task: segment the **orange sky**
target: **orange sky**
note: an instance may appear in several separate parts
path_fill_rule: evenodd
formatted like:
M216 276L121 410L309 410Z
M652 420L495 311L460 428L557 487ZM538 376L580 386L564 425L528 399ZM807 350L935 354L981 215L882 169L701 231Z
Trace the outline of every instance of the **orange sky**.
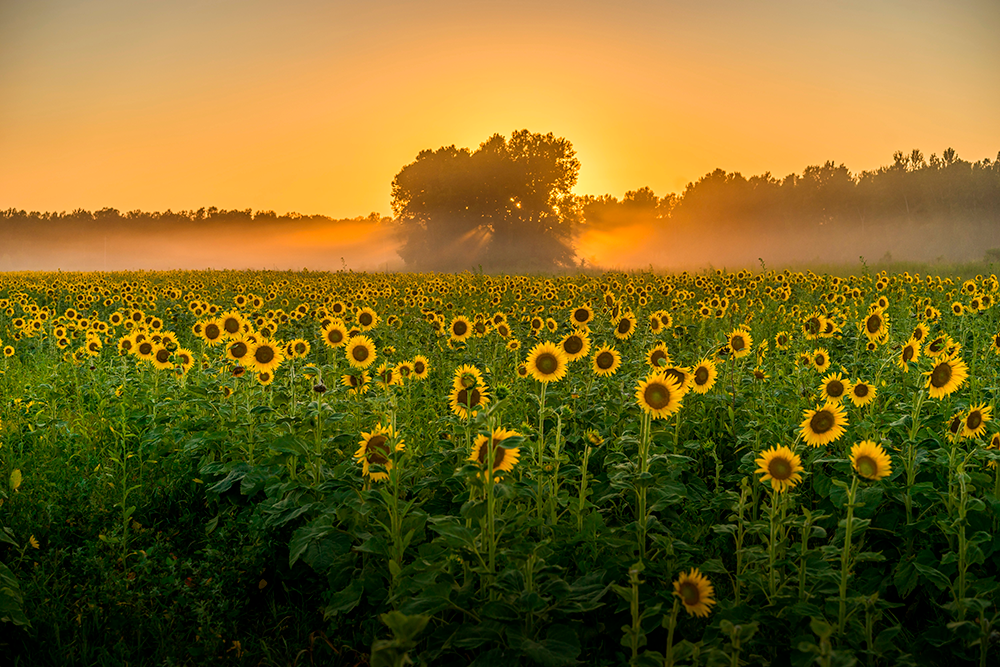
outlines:
M513 1L349 2L234 0L3 0L0 4L0 207L33 210L247 208L349 217L389 212L391 178L421 150L451 144L474 147L490 135L524 128L570 139L582 164L577 194L616 194L647 185L662 196L716 168L781 176L830 159L857 171L889 164L894 150L922 149L927 156L951 146L965 159L994 158L1000 145L1000 1L927 0L818 2L672 1L575 2Z

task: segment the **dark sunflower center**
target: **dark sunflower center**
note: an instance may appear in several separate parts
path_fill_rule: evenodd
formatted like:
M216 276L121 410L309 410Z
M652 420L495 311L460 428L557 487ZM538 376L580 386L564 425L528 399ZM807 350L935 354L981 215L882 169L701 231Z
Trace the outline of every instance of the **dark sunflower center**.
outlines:
M272 361L275 357L274 349L269 346L264 345L259 347L255 350L254 356L256 361L261 364L266 364Z
M878 466L876 461L869 456L864 455L858 457L856 460L856 464L859 474L864 477L869 478L875 477L878 471Z
M168 350L164 349L159 349L155 356L156 360L160 363L165 363L170 359L170 354Z
M211 340L217 339L221 334L220 328L216 324L212 323L205 326L204 332L206 337Z
M709 376L709 370L704 367L699 367L694 374L694 379L697 385L702 385L708 382Z
M838 380L831 380L826 387L827 395L832 398L836 398L842 396L845 388L842 382Z
M607 351L604 351L597 355L596 360L596 366L602 370L608 370L614 365L614 358L613 354Z
M659 367L666 364L667 354L663 350L657 349L652 352L650 356L650 364L655 367Z
M790 461L781 457L774 457L768 465L768 474L777 481L784 481L790 478L792 474L792 466Z
M832 429L835 423L835 419L833 413L829 410L822 410L815 413L810 420L810 427L813 432L817 434L823 434Z
M306 353L306 347L304 343L300 342L294 345L294 349L295 353L301 355Z
M738 352L746 348L746 342L744 338L740 335L734 335L731 339L730 345L734 352Z
M628 333L631 329L631 322L628 318L624 318L618 322L617 329L618 333L623 334Z
M930 377L932 386L936 388L941 388L947 385L952 376L952 370L950 364L944 362L937 365L933 370Z
M468 327L465 322L459 321L454 323L453 328L453 333L457 336L462 336L466 334L468 330Z
M247 344L241 341L238 341L230 347L231 354L236 358L240 358L246 355L248 351Z
M572 335L566 339L563 345L563 348L566 353L572 355L579 353L583 348L583 341L580 336Z
M697 584L690 582L686 582L679 585L679 593L685 605L690 606L695 606L699 604L701 600L701 595Z
M239 321L234 318L227 318L224 322L223 329L224 327L225 331L231 334L236 333L239 329Z
M778 337L777 341L776 341L779 346L782 346L786 345L788 340L786 336L782 335Z
M966 427L970 430L974 430L978 429L983 422L982 413L977 410L969 414L966 420Z
M373 320L372 315L366 312L364 312L359 315L358 322L363 326L368 326L372 324Z
M854 395L860 398L866 397L869 393L869 387L865 384L862 383L855 386L854 389Z
M538 371L543 375L551 375L557 372L559 365L559 360L554 354L546 352L541 354L536 358L535 365Z
M587 310L583 308L579 308L574 311L573 318L575 322L581 323L585 323L589 318L589 314Z
M139 345L139 353L145 355L149 355L152 351L152 344L148 342L144 342Z
M417 374L421 374L425 371L426 367L424 363L420 361L414 362L414 372Z
M880 329L882 324L882 320L880 316L876 314L871 314L866 321L866 328L869 334L873 334L877 333Z
M908 362L912 360L915 353L914 349L912 345L907 345L904 349L902 354L902 358L904 362Z
M333 344L337 344L341 342L344 337L344 333L339 329L333 329L328 332L327 336L327 340Z
M383 465L388 463L389 449L385 435L376 435L369 440L366 447L366 455L370 464Z
M369 351L367 347L363 345L360 345L355 347L352 351L352 358L358 362L362 362L366 360L369 356Z
M945 343L944 339L939 338L934 340L928 347L929 351L936 353L941 351L945 347Z
M811 334L818 334L820 330L821 324L819 318L813 317L808 319L806 323L806 327L807 331Z
M817 366L822 367L826 365L826 357L823 355L817 355L814 360L814 362Z
M670 392L667 386L658 382L651 382L646 387L643 394L644 401L648 406L654 410L660 410L669 405L671 397Z
M474 407L479 405L481 396L478 389L472 389L471 392L467 389L463 388L457 393L457 401L459 405L469 407Z

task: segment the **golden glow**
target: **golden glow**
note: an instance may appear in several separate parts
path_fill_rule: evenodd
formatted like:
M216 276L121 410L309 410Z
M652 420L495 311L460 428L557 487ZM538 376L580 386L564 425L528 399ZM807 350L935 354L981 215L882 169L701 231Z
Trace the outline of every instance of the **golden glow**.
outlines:
M894 151L919 148L929 155L952 145L965 160L994 156L999 142L995 111L1000 105L1000 87L986 85L996 70L994 35L1000 33L1000 8L990 0L956 6L894 2L841 5L729 3L724 9L697 3L469 3L460 1L335 3L299 0L281 5L252 0L235 9L229 3L129 3L122 0L64 3L9 0L0 23L0 148L0 208L52 211L114 207L122 210L184 210L209 207L318 213L344 219L375 212L388 216L391 178L420 151L453 144L473 148L493 134L525 128L570 139L582 165L575 193L616 195L647 185L660 195L678 191L717 167L749 176L769 172L779 177L831 159L858 171L888 164ZM613 233L583 232L579 256L602 264L668 263L674 256L629 256L625 240L659 242L648 231L627 229ZM312 246L316 238L292 237L284 243Z

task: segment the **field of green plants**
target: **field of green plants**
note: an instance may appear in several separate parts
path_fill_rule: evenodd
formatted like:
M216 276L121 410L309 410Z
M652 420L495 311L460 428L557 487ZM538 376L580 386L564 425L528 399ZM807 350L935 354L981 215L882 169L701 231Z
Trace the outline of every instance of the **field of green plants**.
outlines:
M991 416L1000 370L1000 281L992 274L967 280L866 270L850 276L766 270L691 274L620 273L568 276L252 272L0 273L0 652L11 665L629 665L990 665L999 660L1000 432Z

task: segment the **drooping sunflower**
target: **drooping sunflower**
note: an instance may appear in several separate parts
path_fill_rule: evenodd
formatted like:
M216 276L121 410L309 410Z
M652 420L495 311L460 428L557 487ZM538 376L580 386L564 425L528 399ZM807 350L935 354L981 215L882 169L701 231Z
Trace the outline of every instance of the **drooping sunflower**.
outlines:
M867 405L874 400L876 393L876 387L864 381L858 380L852 384L851 388L848 394L851 401L855 406L860 407Z
M734 358L740 358L749 354L752 348L753 340L751 335L748 330L741 326L731 332L728 337L727 345L732 351Z
M965 417L963 422L961 435L965 438L976 438L985 434L986 430L986 423L991 421L991 415L992 407L986 404L979 404L970 407L968 412Z
M920 343L911 337L902 348L898 359L897 364L904 372L908 372L910 363L916 362L920 356Z
M691 379L690 388L697 393L703 394L708 392L715 384L718 372L715 363L709 359L703 359L694 368L691 375Z
M841 404L828 402L815 410L805 410L803 414L803 420L800 425L802 439L810 446L821 446L835 441L841 437L845 431L845 427L848 423L847 417Z
M566 374L568 361L565 354L560 347L548 342L544 342L535 345L529 352L525 364L530 374L535 380L545 383L561 380Z
M513 437L520 437L520 433L502 428L495 428L492 434L493 458L489 473L510 472L519 459L519 447L504 448L501 444L506 440ZM485 434L478 434L472 446L472 450L468 460L484 467L487 465L487 458L490 441Z
M462 315L456 315L451 321L449 328L450 339L455 342L462 342L466 340L472 335L473 331L471 323L467 318Z
M452 412L462 419L466 419L474 415L489 403L490 399L488 388L484 385L469 388L461 387L453 387L450 392L449 397L449 405Z
M273 379L274 373L284 360L284 355L280 347L265 338L258 341L251 346L245 362L250 369L259 373L266 371L270 373Z
M850 458L853 469L863 478L876 481L886 477L891 473L891 459L880 444L866 440L852 446Z
M782 331L775 335L774 342L775 340L775 345L778 349L785 350L789 348L791 341L791 337L788 332Z
M610 376L615 374L621 365L621 355L614 347L604 344L597 349L592 358L592 369L595 375L602 376Z
M850 393L851 385L850 381L840 373L831 373L822 378L821 393L824 400L838 402Z
M655 419L668 417L679 410L685 391L675 380L664 373L660 372L652 374L638 383L635 395L638 404L643 411L648 413Z
M635 333L637 321L635 317L629 310L620 315L618 319L614 323L614 336L620 340L627 340Z
M785 445L764 450L754 462L759 466L755 473L763 473L762 482L770 482L771 486L776 492L781 493L796 486L801 480L800 473L805 470L801 465L801 458Z
M562 340L559 345L564 353L568 362L571 362L586 356L589 352L590 348L590 344L589 337L581 328L571 333L566 335Z
M956 357L939 359L933 369L925 374L928 378L927 382L930 398L942 398L954 392L964 381L968 376L968 367L961 358Z
M362 474L375 482L386 481L389 477L389 473L393 468L394 453L401 451L405 448L405 444L400 437L393 446L394 435L391 427L384 427L380 423L370 432L361 432L362 439L359 443L359 448L353 456L362 463Z
M377 357L376 349L373 341L365 335L359 335L354 337L350 338L345 348L345 355L350 365L355 368L366 369L374 363Z
M715 602L713 598L714 588L710 581L695 568L689 572L681 574L677 580L673 582L674 594L679 597L689 615L707 618Z
M658 344L646 352L646 361L648 365L655 369L661 369L671 364L671 359L665 343L659 342Z

